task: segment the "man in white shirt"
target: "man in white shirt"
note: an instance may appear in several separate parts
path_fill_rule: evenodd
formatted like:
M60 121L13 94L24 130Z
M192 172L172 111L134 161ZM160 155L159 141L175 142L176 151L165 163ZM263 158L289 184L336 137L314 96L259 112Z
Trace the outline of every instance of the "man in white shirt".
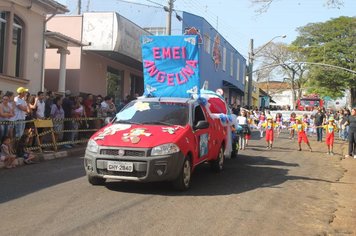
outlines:
M19 87L17 90L18 96L17 95L14 99L15 105L15 122L17 121L19 123L15 123L15 135L16 138L20 138L23 135L25 127L25 122L26 114L28 111L28 107L27 103L24 99L27 91L29 90L23 87Z
M109 117L113 116L114 113L116 113L116 109L111 96L106 96L101 104L101 113L102 117Z
M44 119L45 117L45 108L44 93L41 91L39 91L35 100L35 105L34 103L36 110L36 118L39 119Z

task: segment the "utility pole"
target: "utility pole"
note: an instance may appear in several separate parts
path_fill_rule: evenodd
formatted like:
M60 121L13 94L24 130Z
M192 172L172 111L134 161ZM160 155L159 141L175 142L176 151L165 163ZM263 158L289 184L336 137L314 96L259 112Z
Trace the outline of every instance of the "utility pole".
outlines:
M252 107L252 90L253 68L253 62L254 56L253 47L254 42L253 39L250 39L250 47L248 55L249 57L248 63L249 61L248 68L248 79L247 96L247 102L248 110L251 105Z
M77 5L77 14L80 15L81 13L81 0L78 0Z
M248 53L249 58L248 63L249 61L248 68L248 83L247 106L252 106L252 91L253 73L253 66L254 56L256 55L269 44L275 39L280 37L282 38L286 38L286 35L279 35L281 36L276 36L266 43L255 52L254 51L254 43L253 39L250 39L250 44L249 55Z
M172 24L171 20L173 8L174 0L169 0L168 3L168 7L166 8L165 6L165 11L167 8L168 15L167 16L166 32L167 35L171 35L171 24Z

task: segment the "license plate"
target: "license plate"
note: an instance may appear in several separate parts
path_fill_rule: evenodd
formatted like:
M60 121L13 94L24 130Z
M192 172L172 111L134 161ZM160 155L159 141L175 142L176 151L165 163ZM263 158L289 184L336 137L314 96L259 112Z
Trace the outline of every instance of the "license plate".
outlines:
M133 163L131 162L124 162L112 161L108 161L107 164L107 170L110 171L127 172L133 172Z

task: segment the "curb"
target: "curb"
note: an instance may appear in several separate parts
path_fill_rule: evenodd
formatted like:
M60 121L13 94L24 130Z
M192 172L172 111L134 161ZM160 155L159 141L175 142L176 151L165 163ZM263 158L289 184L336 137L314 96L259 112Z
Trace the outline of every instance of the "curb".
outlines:
M35 155L35 160L41 162L57 159L64 158L77 155L84 155L86 147L87 146L80 146L82 147L77 147L70 149L64 150L60 150L56 152L52 151L50 152L38 153L34 153ZM18 166L22 166L25 165L24 162L24 158L16 158ZM0 169L4 169L4 163L2 162L0 162Z
M76 147L71 149L63 150L62 150L55 152L45 153L47 152L41 153L36 153L36 159L41 162L42 161L46 161L55 159L64 158L70 156L77 155L81 155L85 153L86 146L82 146L84 147Z

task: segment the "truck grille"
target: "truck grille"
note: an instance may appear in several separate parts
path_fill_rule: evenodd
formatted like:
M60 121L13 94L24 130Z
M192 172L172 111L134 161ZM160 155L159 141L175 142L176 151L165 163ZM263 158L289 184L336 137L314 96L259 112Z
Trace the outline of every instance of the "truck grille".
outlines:
M124 155L122 156L127 156L144 157L145 155L145 151L129 150L124 150ZM119 156L119 150L121 149L101 149L100 152L101 155L118 156Z

